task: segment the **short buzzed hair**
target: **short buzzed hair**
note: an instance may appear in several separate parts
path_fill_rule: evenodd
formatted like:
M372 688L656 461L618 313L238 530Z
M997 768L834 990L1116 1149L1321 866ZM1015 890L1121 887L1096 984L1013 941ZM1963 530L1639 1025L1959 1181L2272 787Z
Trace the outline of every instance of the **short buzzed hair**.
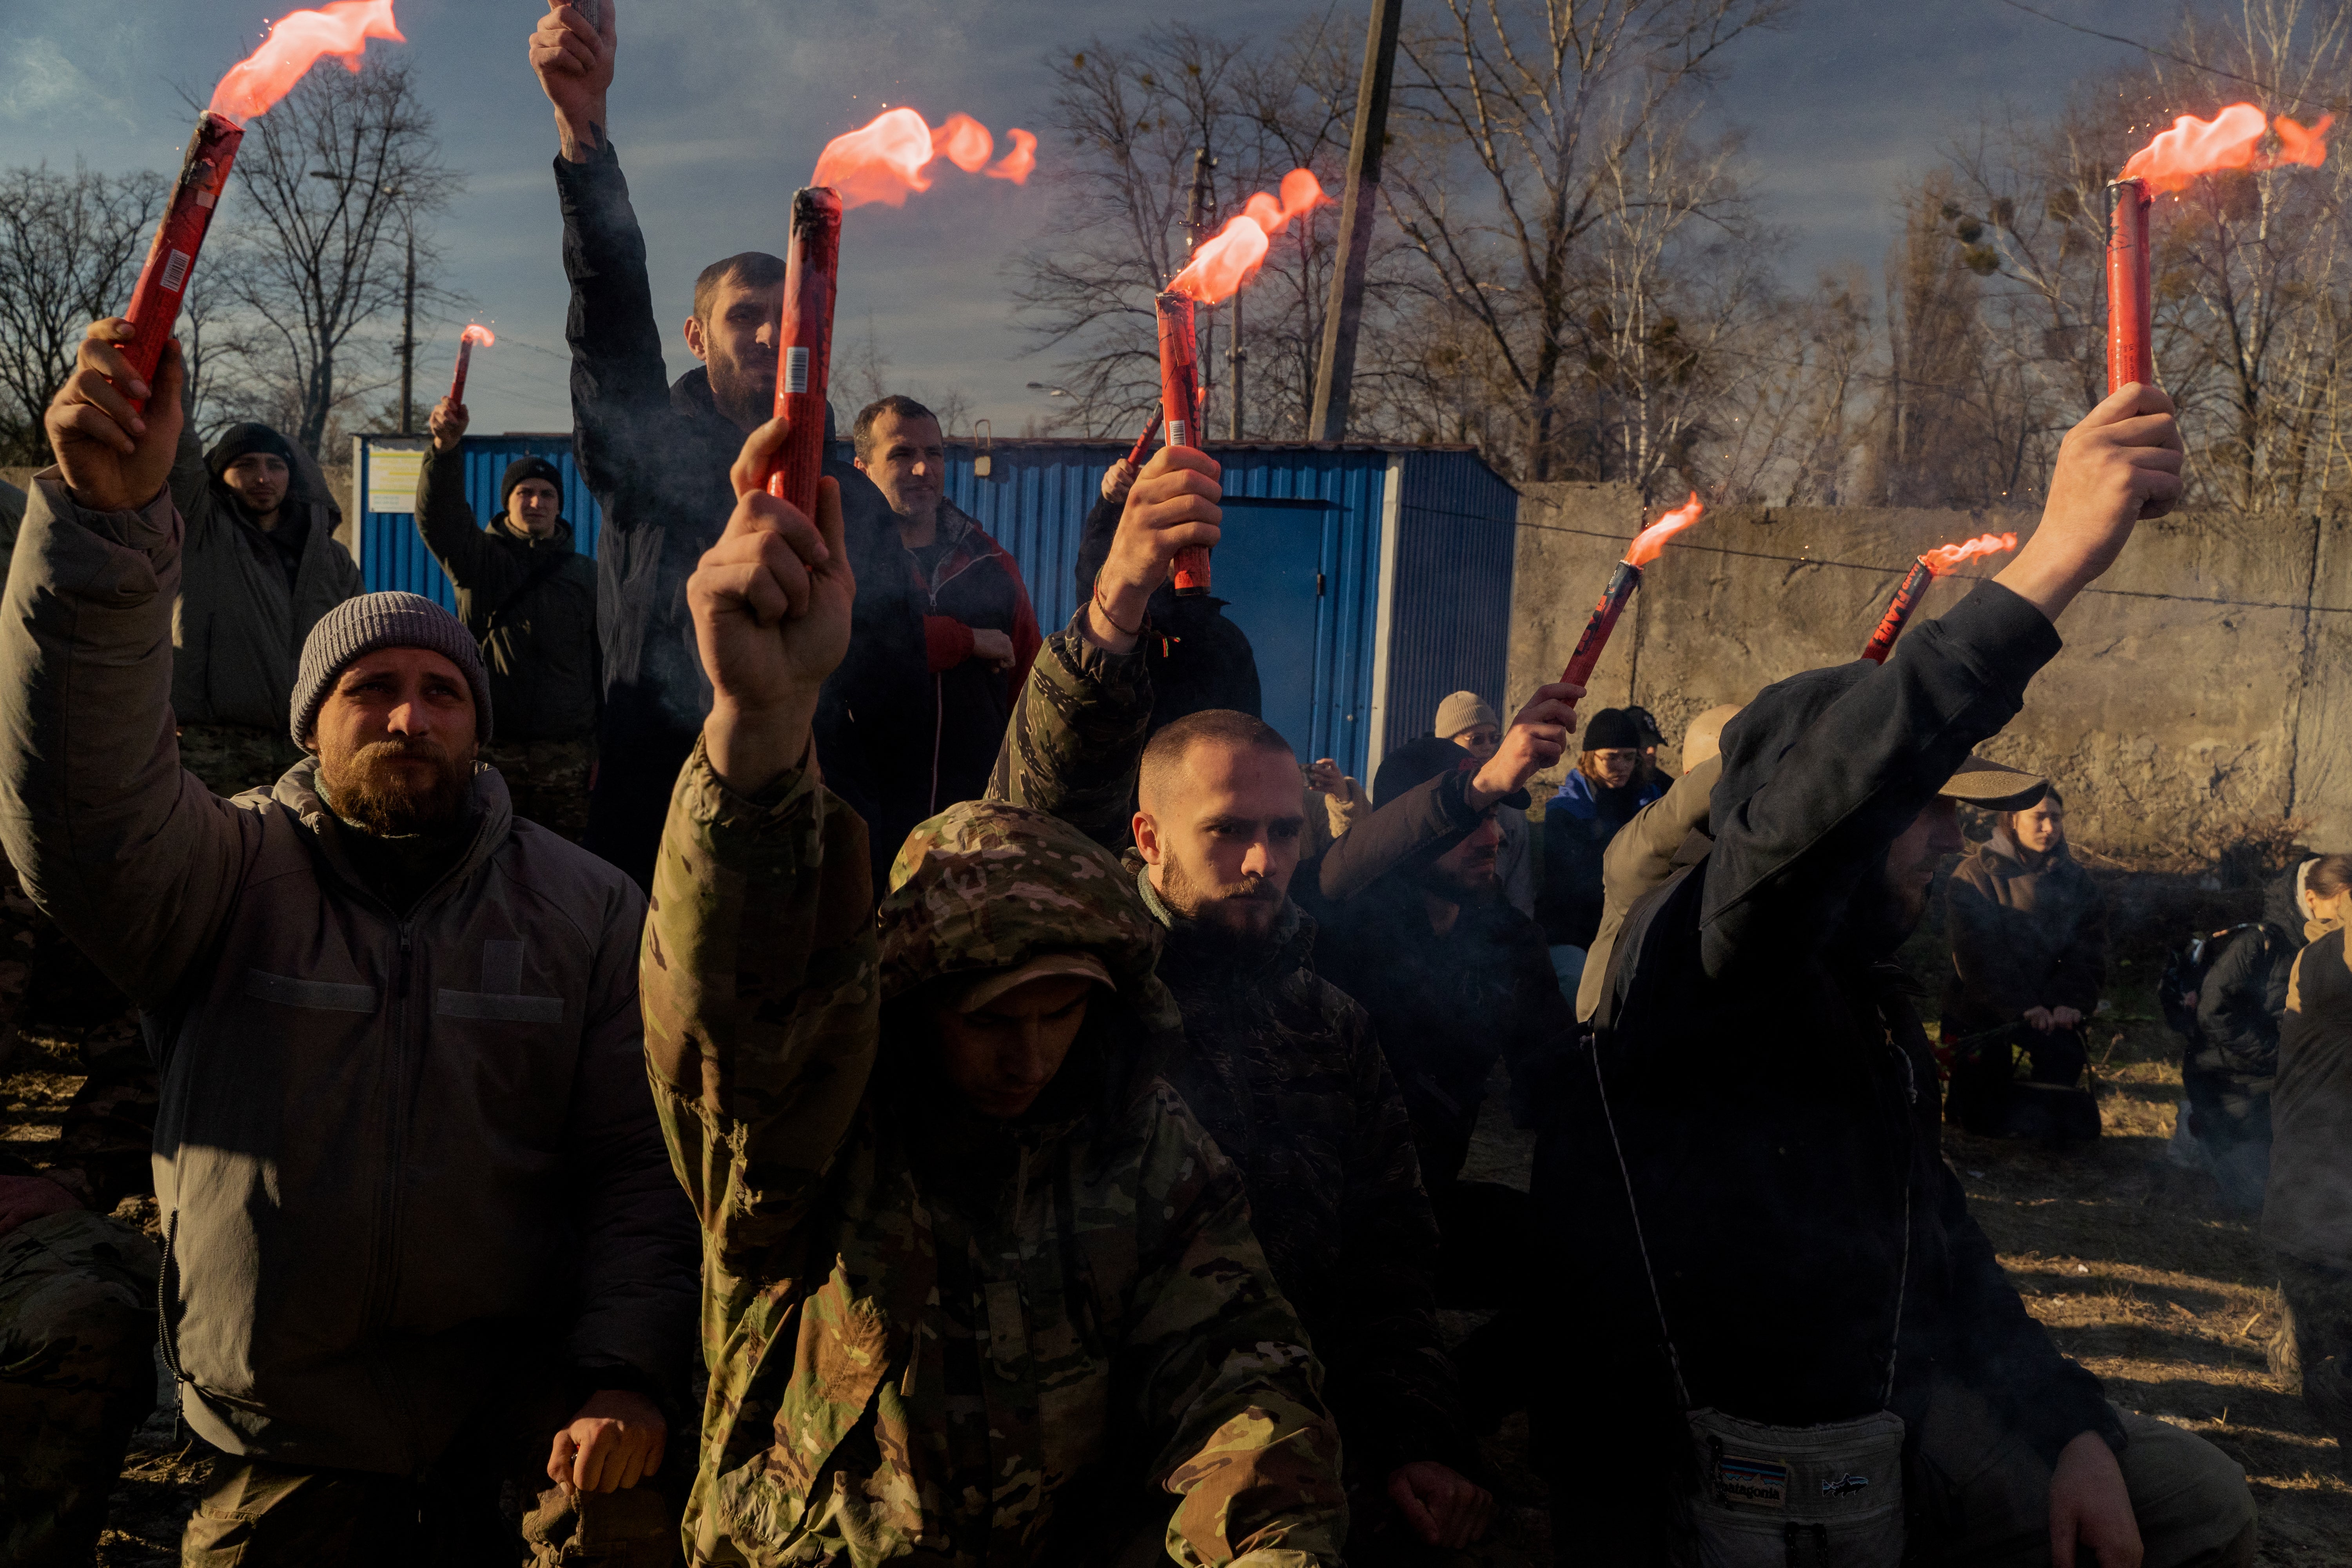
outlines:
M911 398L901 395L887 395L860 410L854 422L852 435L855 452L859 460L871 460L874 426L885 413L896 414L902 420L929 419L939 424L936 413Z
M693 316L707 326L719 290L722 285L731 279L751 289L782 284L788 273L785 260L766 252L746 251L717 261L705 268L698 277L693 296Z
M1286 759L1296 760L1291 747L1277 731L1262 720L1240 710L1217 709L1197 711L1171 721L1150 737L1139 765L1138 803L1150 812L1150 801L1166 796L1195 744L1214 743L1234 750L1279 753Z

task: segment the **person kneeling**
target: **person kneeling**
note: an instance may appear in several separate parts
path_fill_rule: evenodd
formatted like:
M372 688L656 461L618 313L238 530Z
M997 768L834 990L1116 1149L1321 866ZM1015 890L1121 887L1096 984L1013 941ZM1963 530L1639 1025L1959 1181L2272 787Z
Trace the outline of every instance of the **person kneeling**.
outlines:
M777 423L753 433L737 467L738 510L687 588L714 704L675 793L657 860L642 972L651 1074L676 1167L705 1228L704 1320L711 1389L687 1534L696 1562L1115 1563L1337 1564L1346 1527L1336 1437L1307 1338L1251 1231L1242 1180L1156 1072L1181 1039L1181 1017L1154 970L1161 936L1114 858L1073 826L1021 807L967 802L917 827L899 853L878 913L872 912L866 827L814 768L810 732L821 683L845 656L854 592L835 486L824 484L815 523L758 486L784 436Z

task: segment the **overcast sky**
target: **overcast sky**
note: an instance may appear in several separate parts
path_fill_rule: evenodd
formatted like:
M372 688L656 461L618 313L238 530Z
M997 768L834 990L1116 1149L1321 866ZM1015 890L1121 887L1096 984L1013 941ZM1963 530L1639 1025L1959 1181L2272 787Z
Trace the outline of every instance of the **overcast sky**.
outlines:
M901 102L939 121L961 110L994 130L1039 126L1050 92L1044 55L1172 15L1166 8L1079 0L857 0L846 5L795 0L618 0L622 50L610 125L645 227L673 376L692 364L676 328L688 313L692 276L708 260L745 248L783 249L786 201L826 139ZM1893 192L1986 106L2005 100L2032 113L2061 106L2074 80L2132 54L1989 0L1801 0L1787 28L1742 40L1712 111L1748 132L1748 178L1769 217L1791 232L1791 280L1847 259L1875 267L1891 237ZM470 295L502 334L499 348L477 353L468 394L478 431L568 428L552 120L524 54L540 6L524 0L398 0L407 46L370 45L418 61L448 160L469 184L442 227L454 286ZM192 121L174 88L204 91L289 5L266 0L0 0L0 163L174 169ZM1007 263L1052 216L1045 192L947 173L903 210L868 206L848 216L838 331L860 335L869 317L901 383L928 392L957 387L1005 435L1046 406L1024 383L1054 379L1049 361L1028 357L1010 309ZM1326 9L1325 0L1197 0L1182 13L1192 24L1272 37ZM2033 0L2039 8L2104 32L2156 35L2175 13L2163 0ZM420 356L420 390L446 374L457 327L437 327ZM1332 26L1360 37L1366 0L1329 0Z

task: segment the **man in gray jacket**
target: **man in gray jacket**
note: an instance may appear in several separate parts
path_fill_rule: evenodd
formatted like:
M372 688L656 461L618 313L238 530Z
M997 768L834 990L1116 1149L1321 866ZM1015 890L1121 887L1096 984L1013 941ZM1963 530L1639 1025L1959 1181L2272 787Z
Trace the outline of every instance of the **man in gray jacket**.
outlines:
M173 706L181 728L182 763L223 796L267 786L302 757L284 732L297 659L314 625L330 608L363 592L362 575L345 540L338 537L341 518L312 456L266 425L232 425L207 451L184 428L168 483L183 524L178 598L173 608Z
M677 1539L665 1500L635 1484L657 1467L691 1341L697 1261L694 1221L671 1177L645 1079L635 983L642 899L620 872L512 813L499 775L475 761L493 718L478 651L457 619L415 595L372 595L335 608L311 631L291 687L289 735L310 754L268 792L224 801L181 768L172 724L172 611L185 531L165 485L181 416L175 350L138 425L121 395L148 395L116 350L127 323L97 323L46 422L60 463L37 479L0 623L0 837L31 895L139 1004L163 1079L153 1162L164 1226L163 1348L194 1429L229 1455L187 1531L186 1563L408 1563L458 1554L498 1530L500 1487L534 1473L552 1480L522 1526L543 1562L620 1537L666 1561Z

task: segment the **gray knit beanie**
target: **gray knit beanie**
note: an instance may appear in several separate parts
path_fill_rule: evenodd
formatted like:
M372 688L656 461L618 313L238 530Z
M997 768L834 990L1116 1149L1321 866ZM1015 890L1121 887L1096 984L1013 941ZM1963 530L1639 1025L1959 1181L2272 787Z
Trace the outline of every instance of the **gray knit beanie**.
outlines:
M492 713L486 672L475 640L457 617L429 598L397 591L367 594L341 603L317 622L305 642L292 696L291 735L296 745L302 747L336 679L353 660L384 647L415 647L443 655L463 671L475 702L478 743L490 740Z

